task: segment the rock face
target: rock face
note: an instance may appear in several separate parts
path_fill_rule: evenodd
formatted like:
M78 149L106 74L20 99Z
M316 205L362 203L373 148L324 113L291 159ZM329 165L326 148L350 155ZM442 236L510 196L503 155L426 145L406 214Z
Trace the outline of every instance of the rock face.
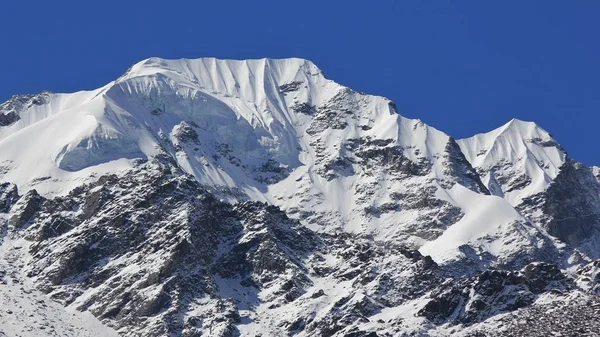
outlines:
M549 291L562 292L571 288L570 283L556 266L544 263L532 263L517 272L502 270L487 270L472 278L466 280L462 283L458 283L454 280L435 290L432 294L433 298L421 310L419 314L438 324L449 320L455 323L471 324L482 321L496 314L503 312L509 312L529 306L535 302L537 296Z
M590 169L575 161L569 161L564 164L554 182L546 192L543 212L549 217L546 225L549 233L572 245L577 246L584 241L596 236L600 227L600 206L600 187L597 183Z
M48 92L44 92L38 95L15 95L8 101L0 105L0 127L12 125L21 119L20 113L34 106L40 106L48 103L49 97L52 94Z
M265 320L259 327L280 334L303 331L315 335L331 335L339 331L360 331L356 325L386 306L390 306L425 293L435 283L437 266L431 259L407 248L387 246L350 234L320 236L289 217L278 208L264 203L247 201L231 205L217 199L190 176L184 174L169 160L153 160L122 176L110 175L101 177L97 182L79 187L66 196L48 199L32 192L20 197L15 205L13 218L26 219L27 226L12 226L11 233L30 241L29 252L31 258L25 272L51 298L67 306L89 311L115 330L138 336L161 336L172 334L188 336L217 335L227 336L239 333L237 325L250 318ZM289 315L292 309L318 307L335 299L337 304L333 308L321 307L321 318L308 311ZM332 283L345 284L343 295L329 292ZM402 269L411 272L404 276L399 275ZM339 316L352 315L339 322ZM289 316L276 316L283 311Z
M361 93L326 79L316 65L304 60L165 60L154 58L135 64L126 74L103 88L88 92L14 97L0 108L0 259L12 262L0 265L0 293L12 304L14 294L1 285L30 284L64 310L90 312L106 326L128 336L381 336L423 335L506 336L558 331L564 334L600 335L595 307L599 297L600 191L597 168L589 168L569 158L552 136L535 124L514 120L499 129L459 141L419 121L401 117L390 100ZM560 325L560 312L571 313Z
M9 226L18 228L22 227L28 223L37 211L43 198L34 190L30 190L27 194L20 198L18 200L13 207L14 207L13 214L10 218L8 222ZM14 198L15 190L14 195L6 196L10 198L5 199L4 203L6 204L10 203L11 199Z
M2 183L0 186L0 213L8 213L10 210L13 204L17 201L19 197L17 188L15 185L8 183Z

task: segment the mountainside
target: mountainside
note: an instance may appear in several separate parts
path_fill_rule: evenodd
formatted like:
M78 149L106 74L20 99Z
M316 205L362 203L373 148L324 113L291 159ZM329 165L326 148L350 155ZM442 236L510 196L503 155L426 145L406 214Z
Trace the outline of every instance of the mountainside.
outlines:
M597 171L571 159L551 135L533 123L514 120L496 130L458 141L423 122L399 116L393 101L361 93L328 80L314 64L302 59L222 60L213 59L171 60L152 58L134 65L123 76L97 90L67 94L45 93L15 97L0 106L0 202L1 257L11 257L12 283L28 282L67 310L90 311L109 331L136 336L305 336L488 335L526 333L543 335L547 329L593 335L600 331L588 318L600 316L598 261L600 254L600 188ZM549 308L561 308L570 318L533 329L512 318L515 314L541 321ZM0 335L17 336L6 324L0 319Z

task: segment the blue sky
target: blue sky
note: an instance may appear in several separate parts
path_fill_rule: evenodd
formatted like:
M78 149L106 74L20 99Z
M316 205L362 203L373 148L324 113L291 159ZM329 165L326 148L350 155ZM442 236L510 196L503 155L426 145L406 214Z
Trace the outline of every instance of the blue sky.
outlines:
M385 96L395 101L402 115L420 119L458 138L493 129L513 118L535 121L553 134L573 158L589 164L600 164L600 157L597 149L600 115L600 0L565 1L323 1L143 1L131 0L91 2L85 1L4 1L0 6L0 63L2 67L0 86L0 102L17 93L36 93L42 90L65 92L96 88L116 78L135 62L151 56L170 58L191 58L212 56L222 58L300 57L310 59L322 69L327 77L357 90Z

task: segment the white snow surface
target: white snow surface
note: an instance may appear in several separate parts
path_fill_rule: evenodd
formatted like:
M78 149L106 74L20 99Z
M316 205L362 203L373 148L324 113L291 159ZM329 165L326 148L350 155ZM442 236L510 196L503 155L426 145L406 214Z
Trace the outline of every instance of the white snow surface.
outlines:
M544 236L507 202L498 196L478 194L456 183L442 198L447 198L462 209L465 214L459 221L451 226L438 238L423 245L420 250L421 254L430 255L435 261L442 262L452 261L463 257L458 248L463 245L468 245L477 251L488 253L501 259L515 255L525 247L535 247Z

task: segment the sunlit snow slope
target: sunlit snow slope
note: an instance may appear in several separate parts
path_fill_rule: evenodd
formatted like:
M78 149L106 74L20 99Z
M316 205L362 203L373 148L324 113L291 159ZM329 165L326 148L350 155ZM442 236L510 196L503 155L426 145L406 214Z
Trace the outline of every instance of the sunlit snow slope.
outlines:
M546 190L550 184L557 176L561 166L566 162L566 153L550 134L534 123L514 119L503 126L490 132L457 141L466 157L482 176L482 180L493 194L503 197L516 207L524 198Z

